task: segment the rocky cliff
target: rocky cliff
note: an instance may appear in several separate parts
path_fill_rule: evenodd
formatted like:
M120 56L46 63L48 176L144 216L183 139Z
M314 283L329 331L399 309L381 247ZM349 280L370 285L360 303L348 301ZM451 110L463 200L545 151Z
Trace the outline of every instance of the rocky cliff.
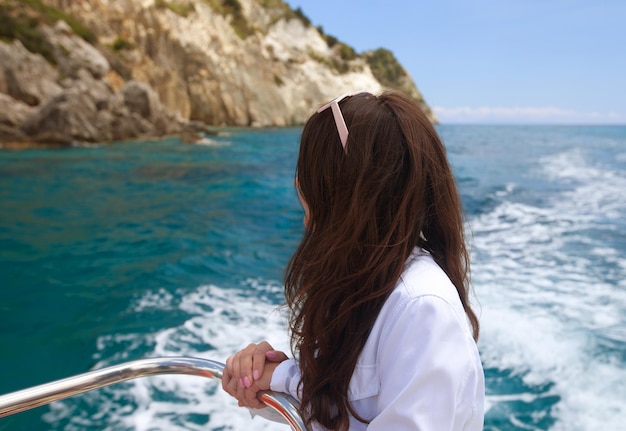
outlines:
M280 0L0 0L0 140L5 147L32 143L66 145L84 142L104 142L176 134L194 137L210 126L285 126L302 124L314 109L336 95L357 89L377 92L384 88L399 89L418 99L429 116L435 119L410 77L389 51L383 49L359 54L344 43L314 27L300 10L294 10Z

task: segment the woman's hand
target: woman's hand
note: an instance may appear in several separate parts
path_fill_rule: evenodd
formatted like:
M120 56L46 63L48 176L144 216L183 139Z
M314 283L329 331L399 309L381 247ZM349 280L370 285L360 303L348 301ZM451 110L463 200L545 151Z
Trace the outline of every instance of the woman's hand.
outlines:
M271 345L267 342L263 342L258 344L251 344L246 348L227 359L222 379L222 386L225 391L238 400L239 406L243 406L255 408L262 408L266 406L258 400L256 396L258 391L269 389L272 375L276 367L283 361L288 358L283 352L275 351Z

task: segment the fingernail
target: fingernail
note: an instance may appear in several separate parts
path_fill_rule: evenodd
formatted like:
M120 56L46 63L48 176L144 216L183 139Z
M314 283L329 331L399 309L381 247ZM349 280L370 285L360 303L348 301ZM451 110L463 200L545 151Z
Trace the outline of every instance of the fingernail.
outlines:
M266 353L266 358L271 360L276 358L276 352L274 351L269 351L267 352Z
M243 378L240 378L238 381L239 386L243 388L246 386L244 386L244 382Z
M253 375L254 380L258 380L260 376L259 377L259 372L258 370L254 370Z
M244 379L244 386L245 388L249 388L251 385L250 378L249 380L248 376L245 376Z

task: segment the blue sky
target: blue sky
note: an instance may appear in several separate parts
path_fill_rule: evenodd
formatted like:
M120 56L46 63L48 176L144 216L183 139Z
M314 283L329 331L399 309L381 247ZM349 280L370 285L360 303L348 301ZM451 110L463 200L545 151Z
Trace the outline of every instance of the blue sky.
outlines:
M293 8L300 7L315 25L361 52L380 47L390 49L410 74L430 106L434 108L442 123L493 123L626 124L626 0L297 0L286 0Z

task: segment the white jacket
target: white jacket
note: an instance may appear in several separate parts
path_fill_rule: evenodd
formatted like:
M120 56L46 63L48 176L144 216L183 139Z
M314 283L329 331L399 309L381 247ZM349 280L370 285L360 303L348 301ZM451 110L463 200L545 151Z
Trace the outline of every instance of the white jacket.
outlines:
M349 385L349 398L355 411L370 422L368 426L350 417L350 430L386 431L413 430L428 431L465 430L478 431L483 429L484 407L484 375L477 347L472 337L470 327L455 288L446 275L427 252L417 249L408 260L403 274L382 308L358 361ZM288 393L299 399L298 388L300 371L296 361L292 359L283 362L275 369L271 382L271 390ZM316 423L315 430L324 429Z

